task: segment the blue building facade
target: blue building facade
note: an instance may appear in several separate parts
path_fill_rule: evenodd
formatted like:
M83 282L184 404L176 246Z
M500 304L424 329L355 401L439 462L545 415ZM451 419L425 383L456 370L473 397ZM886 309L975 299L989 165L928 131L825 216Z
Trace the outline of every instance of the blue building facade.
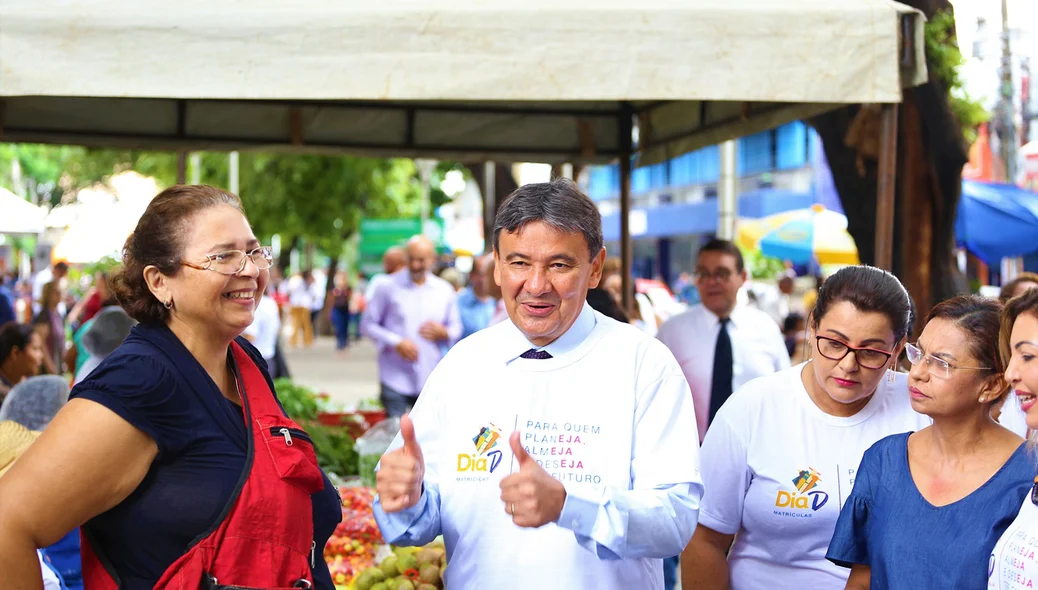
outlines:
M632 210L630 222L634 248L634 273L636 277L661 279L670 285L681 272L692 272L699 245L716 235L718 216L717 190L720 177L720 147L715 144L658 164L636 168L631 175ZM830 209L841 210L817 135L804 123L794 122L775 129L737 139L736 164L739 218L756 218L822 203ZM608 252L612 255L619 253L619 166L591 167L585 180L587 193L599 205Z

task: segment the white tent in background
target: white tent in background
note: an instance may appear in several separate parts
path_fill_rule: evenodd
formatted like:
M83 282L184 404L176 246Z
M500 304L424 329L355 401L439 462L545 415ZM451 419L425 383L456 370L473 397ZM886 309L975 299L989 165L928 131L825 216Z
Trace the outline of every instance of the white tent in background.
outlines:
M0 0L0 49L3 140L168 149L283 148L462 160L609 163L629 150L622 131L634 116L638 119L640 162L646 163L827 111L845 103L900 103L903 88L926 81L922 16L912 9L888 0L511 0L484 0L480 2L389 0L376 2L317 0L179 0L173 10L165 0Z
M476 161L620 163L621 256L628 280L634 253L629 225L631 160L648 165L702 147L826 112L846 104L901 102L903 89L926 82L922 14L891 0L484 0L479 2L392 0L365 3L358 0L179 0L173 9L166 0L0 0L0 106L3 140L149 149L203 150L278 149ZM890 265L893 219L893 178L896 161L896 106L883 108L877 203L877 262ZM634 293L631 282L625 281L625 299Z
M0 187L0 234L36 235L44 230L44 221L48 211L29 202L5 188Z

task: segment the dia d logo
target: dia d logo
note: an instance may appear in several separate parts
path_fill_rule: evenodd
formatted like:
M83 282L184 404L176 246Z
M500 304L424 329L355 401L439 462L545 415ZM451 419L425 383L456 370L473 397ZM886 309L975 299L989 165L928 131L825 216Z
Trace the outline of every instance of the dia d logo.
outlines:
M820 473L811 468L799 472L792 482L796 488L796 492L778 490L776 500L776 507L817 511L827 503L829 497L826 492L815 489L821 480Z
M476 451L474 454L458 453L457 472L486 472L493 473L500 463L502 458L502 452L495 449L502 437L501 430L491 423L487 426L482 427L473 440Z

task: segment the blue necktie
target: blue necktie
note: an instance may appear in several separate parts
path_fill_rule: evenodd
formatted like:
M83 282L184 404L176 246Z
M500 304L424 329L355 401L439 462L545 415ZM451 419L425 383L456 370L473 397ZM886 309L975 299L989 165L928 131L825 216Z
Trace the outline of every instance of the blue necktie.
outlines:
M717 412L732 393L733 367L733 355L731 339L727 329L730 318L722 318L720 321L721 325L716 343L712 376L710 406L708 424L712 422Z
M542 350L530 349L520 355L520 358L528 359L543 360L554 358L550 354Z

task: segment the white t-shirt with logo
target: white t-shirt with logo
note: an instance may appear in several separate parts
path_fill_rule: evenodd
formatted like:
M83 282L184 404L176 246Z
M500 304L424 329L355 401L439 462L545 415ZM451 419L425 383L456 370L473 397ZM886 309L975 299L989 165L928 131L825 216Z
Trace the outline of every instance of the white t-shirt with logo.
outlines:
M1030 493L1025 498L1018 516L998 541L992 553L989 564L989 579L987 589L992 590L1022 590L1038 587L1038 507L1032 501Z
M702 471L705 490L699 524L725 534L737 534L728 558L732 590L783 589L843 589L850 571L824 559L842 506L851 492L857 468L866 449L890 434L915 431L931 424L931 420L911 409L906 375L899 373L893 383L884 378L870 402L853 417L837 417L822 412L809 397L800 376L807 363L752 381L738 390L721 408L708 431L701 450Z

